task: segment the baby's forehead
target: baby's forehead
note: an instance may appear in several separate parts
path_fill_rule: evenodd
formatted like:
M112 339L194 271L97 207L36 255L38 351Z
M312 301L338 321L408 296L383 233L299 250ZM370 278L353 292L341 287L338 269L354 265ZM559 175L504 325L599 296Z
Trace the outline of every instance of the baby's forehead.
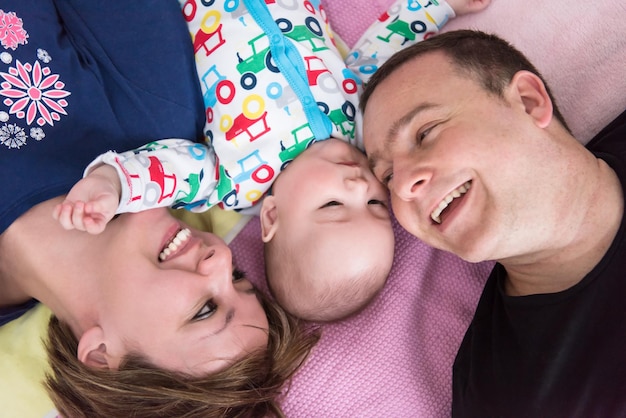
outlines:
M354 245L365 244L371 239L383 239L393 234L393 230L390 219L387 219L374 216L355 216L343 215L335 219L332 217L311 220L308 226L309 232L307 236L300 240L305 246L336 245L344 245L351 242Z
M290 245L286 242L289 251L290 263L294 263L294 274L281 275L283 279L275 277L271 286L280 292L297 314L314 312L323 320L335 320L332 316L338 314L332 309L325 311L331 317L326 317L318 310L341 302L341 316L352 313L359 309L384 286L393 262L394 248L394 238L391 224L381 224L379 228L361 228L354 219L352 222L342 222L340 227L331 223L322 228L317 227L301 241Z
M391 224L367 222L371 223L373 227L366 227L363 221L352 220L338 224L327 223L322 227L318 227L308 240L302 243L301 254L312 259L311 269L322 270L330 263L334 265L345 265L374 264L383 259L389 259L393 256L394 236ZM315 261L323 261L323 265L316 265ZM294 248L298 248L297 244Z

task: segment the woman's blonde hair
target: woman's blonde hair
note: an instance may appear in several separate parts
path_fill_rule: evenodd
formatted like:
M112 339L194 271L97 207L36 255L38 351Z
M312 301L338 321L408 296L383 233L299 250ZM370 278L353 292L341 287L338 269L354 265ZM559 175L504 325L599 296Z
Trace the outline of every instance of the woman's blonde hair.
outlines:
M251 354L225 370L204 377L195 377L157 368L137 354L128 355L117 370L89 368L77 359L78 342L69 326L53 316L49 323L46 347L51 368L45 383L49 394L59 413L66 418L85 417L234 417L263 417L270 416L283 417L278 401L285 392L285 384L302 364L319 338L319 332L290 316L278 305L260 292L256 292L268 317L269 327L268 349Z

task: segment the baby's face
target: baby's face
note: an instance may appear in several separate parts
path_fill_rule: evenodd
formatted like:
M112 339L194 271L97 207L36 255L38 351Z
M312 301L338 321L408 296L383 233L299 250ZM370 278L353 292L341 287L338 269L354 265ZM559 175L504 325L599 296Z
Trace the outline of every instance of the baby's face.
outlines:
M359 252L365 256L352 259L353 264L361 264L358 258L366 264L368 255L381 254L383 247L393 253L393 234L388 206L388 192L369 169L365 155L356 148L340 140L331 138L314 144L290 164L280 175L274 184L274 195L281 233L288 243L298 249L311 245L317 246L317 250L308 253L319 254L322 246L326 246L324 261L330 261L331 253L341 258L341 254L346 255L347 247L373 247ZM364 266L352 265L357 269Z
M332 138L314 144L290 164L278 177L273 187L273 192L282 223L284 219L296 221L295 227L302 221L318 224L340 224L354 221L389 225L388 194L386 190L369 169L365 155L356 148L340 140Z
M293 300L291 306L296 306L298 311L314 312L319 301L332 299L317 297L321 294L333 293L335 288L357 285L357 290L372 294L382 287L392 264L394 249L394 238L388 206L388 195L386 190L369 169L365 155L356 148L338 139L329 139L314 144L290 164L274 182L272 199L277 213L277 234L285 247L289 248L301 271L298 283L293 282L294 277L273 278L273 287L288 286ZM374 271L378 273L375 278L360 282L359 277L373 276ZM335 318L322 317L322 321ZM352 311L359 307L357 303Z

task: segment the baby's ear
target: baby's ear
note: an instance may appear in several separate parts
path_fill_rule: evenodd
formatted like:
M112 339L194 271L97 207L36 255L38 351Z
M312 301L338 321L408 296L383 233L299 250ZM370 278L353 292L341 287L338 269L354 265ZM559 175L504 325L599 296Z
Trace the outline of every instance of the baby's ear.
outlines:
M271 241L275 234L277 230L278 226L278 216L276 203L274 195L269 195L264 198L262 203L260 215L260 219L262 234L262 239L264 243Z
M110 355L107 351L107 347L102 328L95 326L86 331L79 340L77 353L79 361L90 367L108 369L117 368L118 361L110 356Z

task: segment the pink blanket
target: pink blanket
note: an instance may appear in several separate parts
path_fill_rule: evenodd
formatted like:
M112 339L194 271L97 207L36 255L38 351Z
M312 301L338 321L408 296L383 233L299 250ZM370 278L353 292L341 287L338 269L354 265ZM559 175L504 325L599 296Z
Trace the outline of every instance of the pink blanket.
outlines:
M343 322L324 326L322 338L306 365L299 371L284 401L284 408L289 418L322 417L445 417L450 415L451 385L451 366L459 343L469 322L491 263L469 265L451 255L430 249L396 225L396 259L387 286L375 301L358 316ZM626 7L620 0L601 0L594 2L563 2L539 0L493 0L488 9L478 14L457 18L447 25L445 31L466 26L500 34L526 53L547 78L572 130L583 143L587 141L626 107ZM389 0L326 0L325 4L335 31L351 46L365 29L393 1ZM232 243L236 261L260 286L264 286L259 223L254 218Z
M323 326L322 339L314 350L307 364L298 373L284 402L284 407L288 417L410 417L423 416L432 417L449 415L450 402L451 366L458 346L472 315L475 304L491 264L468 264L449 254L429 248L395 224L396 240L396 259L386 286L373 303L357 316L342 322ZM254 217L231 244L236 264L245 270L253 281L265 289L259 219Z

